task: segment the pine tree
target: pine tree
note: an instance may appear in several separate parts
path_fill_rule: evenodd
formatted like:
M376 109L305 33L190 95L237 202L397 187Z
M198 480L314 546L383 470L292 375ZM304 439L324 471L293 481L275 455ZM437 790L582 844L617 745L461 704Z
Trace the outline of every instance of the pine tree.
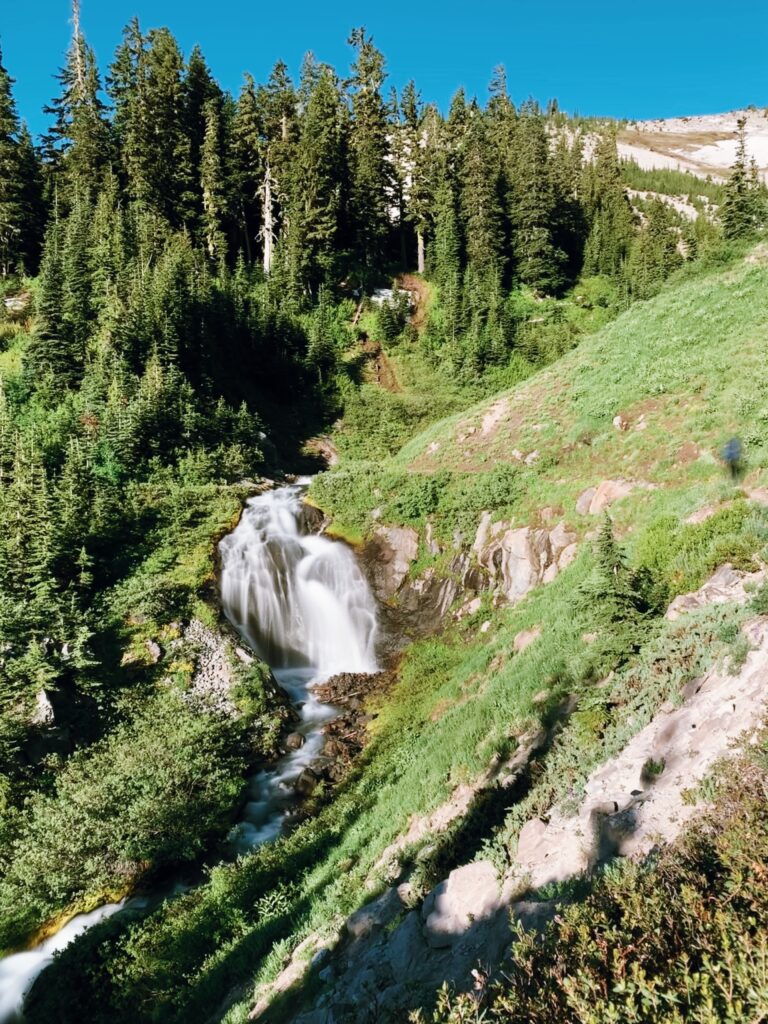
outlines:
M111 139L103 102L100 97L101 84L94 53L85 40L80 27L79 0L73 0L73 37L67 53L65 66L58 76L61 87L60 95L44 110L55 117L54 123L44 141L47 160L57 179L57 196L60 201L70 202L76 194L95 196L105 169L109 165Z
M584 175L583 202L590 229L585 249L584 262L584 272L591 275L600 274L616 278L622 277L634 233L632 212L622 183L615 133L607 131L601 139L596 149L594 163Z
M432 261L434 277L440 289L441 303L445 313L445 331L446 339L454 344L461 329L461 244L457 219L454 193L447 175L445 173L438 187L435 200L435 222Z
M13 81L3 65L0 51L0 277L6 277L15 269L22 255L24 214L23 197L24 180L22 176L23 170L19 149L19 124L12 92Z
M461 190L460 195L460 206L464 231L466 256L469 262L480 275L486 272L497 273L502 271L504 262L502 254L503 232L502 208L499 193L499 182L497 170L489 158L494 153L488 139L483 118L478 108L474 104L470 109L466 134L461 156L460 173Z
M720 213L725 237L731 239L748 237L765 223L768 206L765 188L760 182L755 162L748 163L746 136L746 118L742 117L737 122L737 146L736 159L725 187L725 196Z
M111 66L108 87L115 106L114 127L122 158L129 196L159 213L175 228L189 221L189 197L195 188L191 173L190 141L184 130L184 62L176 40L167 29L152 30L144 37L136 18L124 29L124 39Z
M344 182L346 174L347 117L336 77L330 67L305 67L301 87L306 98L296 150L294 172L290 177L291 201L288 230L291 234L290 244L296 254L295 267L300 279L299 287L315 292L323 282L330 282L338 265L341 246L340 234L345 204Z
M362 27L353 31L348 42L356 51L350 82L352 114L350 145L351 167L351 199L354 235L358 260L364 277L371 278L383 256L390 223L389 208L391 197L391 177L388 159L388 122L381 91L385 78L384 57Z
M544 121L538 113L527 105L522 111L515 132L515 147L509 170L510 189L509 196L510 217L513 229L513 249L515 256L515 270L519 279L533 288L550 293L557 292L565 282L566 254L556 246L554 239L557 219L556 212L556 197L551 178L548 141Z

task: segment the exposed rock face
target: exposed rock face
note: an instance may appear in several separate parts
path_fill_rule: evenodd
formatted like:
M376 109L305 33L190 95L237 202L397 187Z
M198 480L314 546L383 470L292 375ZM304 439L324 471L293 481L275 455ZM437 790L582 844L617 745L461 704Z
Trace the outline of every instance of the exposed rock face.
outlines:
M516 603L538 584L551 582L559 572L571 564L577 553L576 535L570 532L562 522L551 529L526 527L515 529L506 528L506 524L495 524L491 526L485 518L481 522L473 547L478 554L479 563L488 571L509 603Z
M602 512L615 502L627 496L639 486L635 483L622 480L605 480L596 487L589 488L580 495L576 504L576 512L581 515L596 515Z
M434 948L452 946L476 920L488 917L500 907L500 892L496 869L489 861L476 861L456 869L427 896L422 907L421 914L424 925L424 935L429 945Z
M409 527L377 526L366 546L363 558L373 590L379 600L385 601L390 599L397 593L418 553L419 536L416 530Z
M744 584L758 585L768 577L768 571L762 570L750 574L734 569L730 563L725 563L697 591L676 597L670 605L666 613L666 618L671 621L678 619L683 614L707 605L724 603L732 601L746 602L748 595Z

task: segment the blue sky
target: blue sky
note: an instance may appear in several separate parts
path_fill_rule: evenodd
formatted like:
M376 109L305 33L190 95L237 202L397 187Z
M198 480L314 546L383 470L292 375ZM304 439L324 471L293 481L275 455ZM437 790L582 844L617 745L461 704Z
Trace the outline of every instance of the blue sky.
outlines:
M364 23L386 55L391 84L400 87L413 76L424 98L445 108L458 85L484 100L493 66L504 63L514 99L533 95L543 101L555 95L567 111L639 118L715 112L753 104L768 105L768 66L764 42L768 37L768 4L754 0L731 0L726 4L709 0L642 0L637 5L605 0L496 1L471 0L460 5L430 0L401 4L268 0L81 0L83 27L103 70L110 61L124 24L136 13L145 29L165 24L174 32L186 54L197 41L222 86L236 92L246 69L263 81L275 60L282 57L297 74L303 54L310 48L318 58L346 70L350 56L345 42L351 28ZM0 35L5 65L17 82L15 92L20 113L36 133L47 126L40 108L57 92L53 75L61 65L71 30L68 0L3 0Z

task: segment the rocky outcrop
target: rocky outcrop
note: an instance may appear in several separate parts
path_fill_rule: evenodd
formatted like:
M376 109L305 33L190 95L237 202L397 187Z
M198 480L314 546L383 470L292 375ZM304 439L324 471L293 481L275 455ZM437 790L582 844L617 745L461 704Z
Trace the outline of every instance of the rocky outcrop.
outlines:
M370 582L376 596L381 601L388 601L397 593L417 556L419 545L419 536L416 530L410 527L376 526L366 545L362 558Z
M491 916L500 907L500 892L497 871L489 861L482 860L469 863L451 872L447 879L434 888L423 903L421 911L424 938L433 949L453 946L476 920Z
M733 601L744 603L748 598L748 591L753 589L768 577L768 570L763 569L753 573L747 573L735 569L729 562L722 566L696 591L675 597L666 613L666 618L671 621L678 619L681 615L708 605L725 603Z
M550 582L575 559L577 552L576 536L561 522L551 529L527 527L511 529L504 523L491 524L488 517L483 516L473 546L481 566L487 570L498 591L510 603L517 603L538 584Z
M605 480L598 485L587 489L578 497L576 504L576 510L579 515L597 515L604 511L615 502L627 496L640 485L624 480Z

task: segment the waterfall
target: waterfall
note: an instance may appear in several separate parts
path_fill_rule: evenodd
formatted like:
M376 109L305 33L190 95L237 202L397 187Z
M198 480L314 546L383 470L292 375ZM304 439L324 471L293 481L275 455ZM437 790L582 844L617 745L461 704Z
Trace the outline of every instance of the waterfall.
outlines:
M302 485L279 488L249 500L237 528L220 542L222 607L229 620L264 661L272 667L275 677L297 707L300 716L295 730L304 740L300 748L283 756L273 767L256 773L248 780L248 799L240 821L229 833L230 853L240 855L279 836L290 822L296 802L295 785L299 777L320 758L324 740L322 725L334 717L337 711L316 699L311 686L339 672L376 672L377 620L375 602L351 551L346 546L309 533L303 528ZM55 935L34 949L0 959L0 1024L21 1021L24 996L58 951L103 919L126 908L154 905L185 890L186 885L175 883L169 891L104 906L88 914L77 915Z
M222 605L229 619L259 655L275 669L311 668L313 682L340 672L375 672L376 610L369 588L351 552L345 545L302 531L301 485L296 485L265 493L248 501L238 527L220 542Z
M249 782L249 800L241 820L229 836L232 850L240 854L281 834L295 804L295 782L320 757L323 743L322 725L336 715L335 709L318 701L311 686L341 672L369 673L377 670L376 655L377 622L375 601L351 551L344 545L307 532L303 527L302 486L296 484L249 499L237 528L220 542L222 607L233 625L273 671L274 675L300 712L296 732L303 738L302 746L283 757L273 769L256 774Z

